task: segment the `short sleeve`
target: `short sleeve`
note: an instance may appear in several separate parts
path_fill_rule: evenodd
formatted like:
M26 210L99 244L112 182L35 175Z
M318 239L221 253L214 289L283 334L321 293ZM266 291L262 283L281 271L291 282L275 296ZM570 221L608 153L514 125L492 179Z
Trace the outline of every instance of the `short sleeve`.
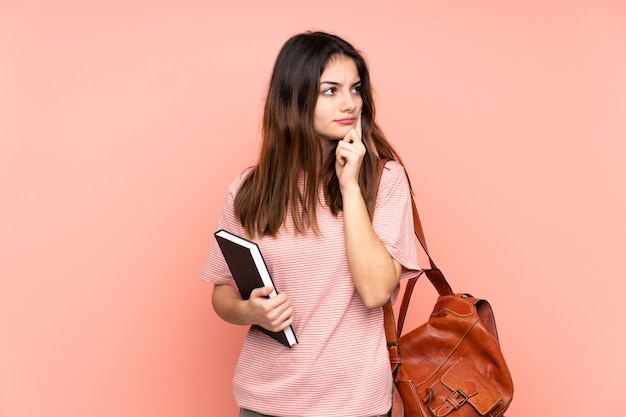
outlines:
M207 256L206 257L200 273L201 278L206 281L215 284L226 284L236 286L231 273L224 259L216 239L212 234ZM224 229L240 236L246 236L241 224L234 214L234 203L235 197L245 178L245 172L232 181L223 202L217 221L216 230Z
M419 270L416 241L414 231L411 192L407 177L403 166L395 160L386 161L380 180L375 210L373 218L373 227L379 238L390 254L402 267L400 279L407 279L416 276Z

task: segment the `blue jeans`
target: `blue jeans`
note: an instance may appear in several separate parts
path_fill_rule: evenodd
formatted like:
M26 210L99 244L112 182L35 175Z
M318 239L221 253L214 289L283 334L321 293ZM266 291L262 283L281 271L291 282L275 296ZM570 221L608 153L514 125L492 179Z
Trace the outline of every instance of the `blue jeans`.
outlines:
M240 411L239 417L274 417L268 415L257 413L253 411L241 408ZM384 416L380 416L383 417L390 417L391 415L391 411L390 411Z

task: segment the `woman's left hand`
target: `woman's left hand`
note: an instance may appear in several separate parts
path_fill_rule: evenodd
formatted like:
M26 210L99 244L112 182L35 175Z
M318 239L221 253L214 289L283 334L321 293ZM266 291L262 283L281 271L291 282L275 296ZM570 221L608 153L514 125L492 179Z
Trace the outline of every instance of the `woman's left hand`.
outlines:
M338 142L336 149L336 162L335 167L341 190L354 186L359 187L358 180L361 166L366 150L362 140L361 114L359 115L356 122L356 126L349 131L343 139Z

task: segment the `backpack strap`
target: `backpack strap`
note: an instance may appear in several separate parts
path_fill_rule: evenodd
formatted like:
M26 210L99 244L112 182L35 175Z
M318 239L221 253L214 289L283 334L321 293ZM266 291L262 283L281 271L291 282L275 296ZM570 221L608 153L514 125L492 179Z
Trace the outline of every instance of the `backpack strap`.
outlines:
M411 200L412 204L414 232L421 246L428 258L430 268L421 270L418 275L408 280L403 296L398 318L397 329L392 305L389 300L383 307L385 331L390 357L390 362L394 375L401 363L398 338L401 335L412 293L419 277L424 273L440 295L453 295L452 289L442 273L436 266L428 251L422 226L412 192L411 193ZM380 159L378 165L378 180L380 183L384 166L388 159Z

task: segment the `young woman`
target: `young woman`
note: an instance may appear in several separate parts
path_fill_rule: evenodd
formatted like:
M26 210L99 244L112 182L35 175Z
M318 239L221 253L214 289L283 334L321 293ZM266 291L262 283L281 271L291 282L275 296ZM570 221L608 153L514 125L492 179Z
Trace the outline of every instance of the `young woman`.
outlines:
M261 149L257 165L246 170L231 183L216 226L257 242L280 294L270 299L266 298L273 289L265 287L255 289L248 300L242 300L215 240L211 244L202 272L202 278L214 284L212 307L223 320L238 325L259 325L274 332L292 325L299 343L289 349L252 327L245 339L234 378L234 395L243 416L370 417L386 415L391 408L392 384L381 306L398 293L399 279L413 277L418 268L413 229L409 182L398 156L375 122L375 111L368 69L362 56L345 40L327 33L309 32L291 37L281 49L274 66L264 112ZM391 159L386 163L378 183L378 162L380 158Z

